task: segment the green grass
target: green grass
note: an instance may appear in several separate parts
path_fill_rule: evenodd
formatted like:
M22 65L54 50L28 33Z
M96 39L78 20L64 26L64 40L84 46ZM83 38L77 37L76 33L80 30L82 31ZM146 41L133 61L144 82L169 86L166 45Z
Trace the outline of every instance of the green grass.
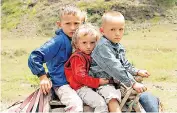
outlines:
M17 24L20 24L21 20L24 16L24 15L28 14L29 18L29 19L33 19L37 12L36 10L36 6L35 6L32 8L28 8L28 4L30 4L31 0L25 1L21 2L23 1L17 0L16 1L10 0L6 0L2 1L2 29L10 30L15 28L19 25Z
M164 6L167 7L174 6L175 4L176 1L177 3L177 0L155 0L158 4L164 7Z
M16 27L20 22L21 15L22 17L27 11L27 9L26 8L22 8L23 5L22 2L21 2L17 0L18 1L3 1L2 4L2 14L5 16L2 16L2 28L4 29L8 29L8 30Z
M111 9L116 3L116 1L114 0L107 2L106 2L103 0L96 0L94 1L79 1L77 4L78 7L83 10L87 11L88 15L88 21L92 23L97 23L95 24L100 25L101 21L100 20L102 14L106 11L112 10Z

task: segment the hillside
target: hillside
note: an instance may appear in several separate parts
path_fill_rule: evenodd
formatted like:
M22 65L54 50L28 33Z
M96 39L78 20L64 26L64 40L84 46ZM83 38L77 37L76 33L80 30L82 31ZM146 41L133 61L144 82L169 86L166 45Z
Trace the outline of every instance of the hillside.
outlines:
M154 0L153 2L148 0L132 0L128 1L124 0L118 1L120 0L106 0L107 2L103 0L85 0L81 1L75 0L39 0L18 0L14 1L8 0L3 0L2 3L2 29L3 33L6 32L14 34L12 35L17 35L17 37L35 37L41 35L46 36L50 36L53 34L56 29L56 24L55 24L58 19L58 13L60 8L65 5L68 4L74 3L75 5L88 12L88 21L93 23L100 24L100 18L104 11L113 10L119 11L123 13L127 22L128 26L129 25L137 23L153 23L166 22L177 23L177 10L176 5L177 0Z

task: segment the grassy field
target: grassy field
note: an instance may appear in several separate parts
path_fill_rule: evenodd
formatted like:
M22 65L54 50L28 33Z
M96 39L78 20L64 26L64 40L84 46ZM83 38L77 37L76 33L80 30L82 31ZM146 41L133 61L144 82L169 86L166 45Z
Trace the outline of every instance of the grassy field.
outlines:
M127 48L127 56L132 63L138 68L143 69L147 69L151 74L151 75L145 82L148 88L148 91L159 97L163 103L165 108L165 111L176 112L177 112L177 106L176 108L177 102L177 30L176 32L177 27L176 25L166 24L162 25L159 25L150 27L147 29L140 30L129 33L124 38L122 41L123 45Z
M122 43L127 50L127 56L130 62L131 62L138 68L143 69L147 69L152 75L147 79L143 81L148 86L148 91L159 97L162 101L164 105L166 111L173 112L177 112L177 106L176 108L177 102L177 28L175 24L164 24L160 25L150 26L148 29L144 29L136 31L129 32L123 37ZM2 68L1 69L2 73L1 80L1 100L2 104L1 108L3 109L14 102L23 99L28 95L34 90L33 84L37 84L36 80L30 71L27 64L28 57L31 51L39 46L49 39L45 37L29 38L20 38L12 36L7 36L4 32L2 40L1 63Z

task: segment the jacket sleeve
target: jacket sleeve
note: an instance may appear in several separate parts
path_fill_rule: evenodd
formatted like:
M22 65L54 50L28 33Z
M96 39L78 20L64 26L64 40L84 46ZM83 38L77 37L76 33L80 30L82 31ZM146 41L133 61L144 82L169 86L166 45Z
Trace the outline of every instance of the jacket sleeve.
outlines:
M51 40L47 42L39 48L33 51L32 52L29 57L28 60L28 65L34 75L36 75L40 76L44 74L46 74L45 70L43 66L43 64L52 59L59 51L62 43L60 42L62 42L61 37L59 40L59 37L57 41L56 39L58 38L55 38L51 39Z
M73 72L73 76L76 81L81 84L85 84L83 85L93 88L98 88L99 84L99 78L96 78L89 76L87 70L86 72L86 68L87 68L85 64L86 64L86 61L85 61L78 56L73 57L70 61L71 65L71 67Z
M124 61L122 62L124 67L129 73L133 75L137 75L138 69L133 66L127 59L125 55L125 51L126 53L125 48L123 52L123 53L121 57L123 58L120 58Z
M127 73L126 70L121 63L115 56L110 48L106 45L102 46L100 46L95 49L93 55L92 53L92 57L97 64L107 73L115 79L120 81L126 85L127 86L132 86L133 83L135 83L135 81L132 75Z

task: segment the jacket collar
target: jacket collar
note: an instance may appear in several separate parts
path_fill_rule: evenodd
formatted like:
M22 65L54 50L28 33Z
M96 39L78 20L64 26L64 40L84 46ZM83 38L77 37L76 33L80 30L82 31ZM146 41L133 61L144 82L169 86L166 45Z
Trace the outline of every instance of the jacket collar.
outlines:
M89 59L91 59L91 55L88 55L78 49L75 51L75 53L80 52L81 53Z
M119 47L119 44L121 43L114 43L112 42L103 35L103 38L107 40L111 45L115 47Z
M66 36L70 41L73 39L69 37L64 33L63 29L59 29L55 31L56 36L57 35L62 34Z

